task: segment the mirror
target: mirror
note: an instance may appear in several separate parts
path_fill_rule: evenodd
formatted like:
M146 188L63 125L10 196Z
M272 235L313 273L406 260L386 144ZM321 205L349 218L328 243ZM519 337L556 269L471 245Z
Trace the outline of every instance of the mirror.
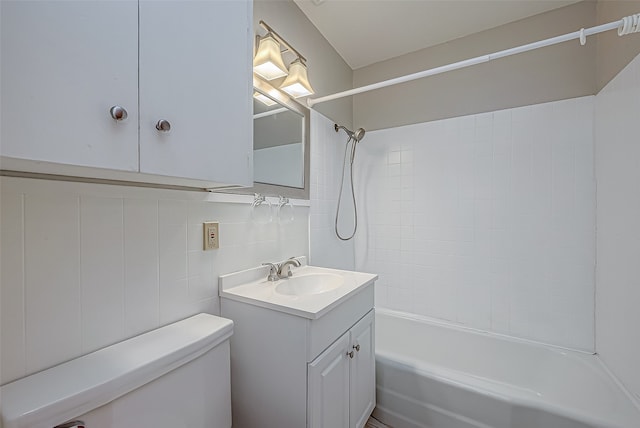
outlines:
M217 189L217 192L244 194L259 193L266 196L281 196L298 199L309 199L310 195L309 179L310 175L310 110L284 93L254 75L252 96L256 91L275 103L271 106L267 106L253 98L254 118L254 186L249 188Z
M258 92L276 103L272 106L267 106L254 99L254 186L250 188L233 189L226 192L248 194L259 193L266 196L281 196L298 199L309 199L310 191L309 181L310 147L310 110L284 93L275 89L268 83L254 76L253 81L254 93Z
M259 99L254 98L254 113L253 118L254 140L253 160L254 164L254 182L258 183L300 188L304 188L304 116L297 112L286 107L265 95ZM268 107L265 103L272 104Z

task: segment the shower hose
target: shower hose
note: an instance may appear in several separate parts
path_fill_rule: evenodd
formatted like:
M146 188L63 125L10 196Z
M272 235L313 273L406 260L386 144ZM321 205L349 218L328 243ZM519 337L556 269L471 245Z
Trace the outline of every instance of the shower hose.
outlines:
M341 181L337 205L335 220L335 233L340 240L346 241L352 239L356 233L358 224L357 207L355 196L353 181L353 164L355 155L357 140L350 136L345 147L345 152L344 156ZM347 155L350 141L352 144L350 162L350 174L351 193L354 209L354 223L353 232L347 237L341 235L338 230L338 221L343 190L344 182L345 170L347 162Z

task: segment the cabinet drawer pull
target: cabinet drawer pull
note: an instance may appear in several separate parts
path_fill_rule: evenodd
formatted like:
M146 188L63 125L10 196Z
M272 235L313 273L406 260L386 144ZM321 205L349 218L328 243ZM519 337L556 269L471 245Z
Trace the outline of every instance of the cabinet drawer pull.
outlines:
M127 119L128 115L127 111L122 107L117 105L113 105L110 110L110 114L113 119L117 121L123 121Z
M351 351L346 353L352 360L354 356L354 351Z
M166 132L170 131L171 127L170 123L166 120L164 119L162 119L158 121L156 125L156 129L159 131Z
M360 350L360 346L359 344L355 344L357 345L353 346L353 350L354 348L358 353Z

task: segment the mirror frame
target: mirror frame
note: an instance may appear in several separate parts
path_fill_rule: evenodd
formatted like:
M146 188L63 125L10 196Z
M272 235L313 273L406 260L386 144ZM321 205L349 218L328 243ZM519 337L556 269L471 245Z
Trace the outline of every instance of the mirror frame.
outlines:
M303 148L304 156L304 188L286 186L254 182L253 187L230 189L229 193L250 194L258 193L265 196L282 196L288 198L310 200L310 110L281 91L276 89L268 83L254 76L253 79L253 88L276 101L282 105L299 114L303 117L303 133L304 143Z

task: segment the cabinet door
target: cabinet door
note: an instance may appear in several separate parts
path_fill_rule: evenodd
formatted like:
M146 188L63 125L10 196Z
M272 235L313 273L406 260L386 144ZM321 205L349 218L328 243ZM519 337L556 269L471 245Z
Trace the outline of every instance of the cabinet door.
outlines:
M205 180L222 183L252 185L252 81L251 77L252 29L252 2L247 0L217 1L187 0L140 0L140 172ZM157 131L156 125L159 120L167 120L171 126L168 132Z
M108 1L23 1L1 0L0 5L1 27L1 72L0 85L1 95L0 154L7 157L131 171L138 171L138 122L137 118L138 52L138 13L136 0ZM110 108L116 104L127 110L129 118L117 123L110 115Z
M355 357L351 359L350 382L351 393L350 394L350 418L349 427L354 428L362 428L366 423L375 406L375 352L374 323L375 319L373 309L350 330L351 334L351 350L355 351Z
M350 358L347 354L350 342L348 331L312 362L308 366L308 428L336 428L349 426L349 364Z

